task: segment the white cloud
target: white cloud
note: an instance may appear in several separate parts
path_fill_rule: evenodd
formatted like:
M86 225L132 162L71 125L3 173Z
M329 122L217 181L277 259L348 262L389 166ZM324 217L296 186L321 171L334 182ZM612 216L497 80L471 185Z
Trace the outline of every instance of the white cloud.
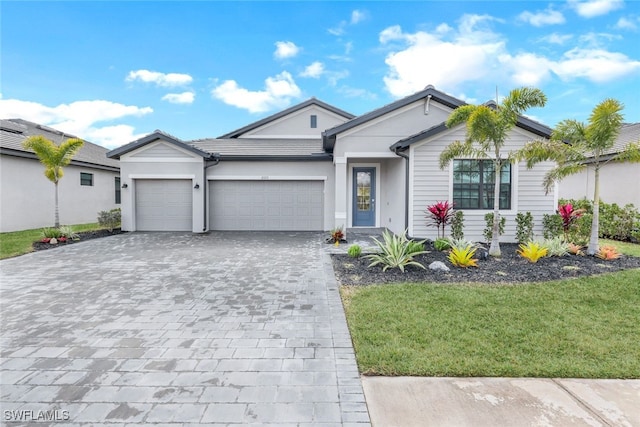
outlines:
M363 21L366 17L366 13L357 9L352 11L350 24L351 23L353 25L357 24Z
M617 22L614 27L617 29L627 30L631 30L633 31L638 29L638 23L640 23L640 18L636 18L636 19L633 18L621 17Z
M309 65L308 65L300 75L301 77L318 78L325 72L324 65L322 62L316 61Z
M125 125L95 126L99 123L116 120L128 117L139 117L153 112L153 108L145 107L129 106L104 100L80 101L50 107L39 103L14 99L0 99L0 117L13 118L20 118L51 127L82 138L109 148L113 148L134 140L142 135L135 135L133 126Z
M585 18L592 18L598 16L607 14L610 12L624 7L624 0L589 0L585 1L569 0L568 4L575 10L577 14Z
M600 49L586 49L574 48L564 54L561 60L551 64L551 70L564 80L580 77L599 83L610 81L623 77L627 75L640 72L640 61L633 60L621 53L611 52Z
M492 59L505 51L505 42L486 27L487 23L494 19L488 16L466 15L461 18L457 32L452 32L452 40L445 40L441 33L432 34L421 31L412 34L403 32L400 26L389 27L380 33L379 38L383 45L401 40L406 45L405 49L389 53L385 60L390 69L384 79L387 90L395 96L404 96L422 89L429 84L439 87L451 89L464 82L481 80L492 71Z
M547 9L533 13L528 11L522 12L518 17L519 20L526 22L536 27L539 27L547 25L554 25L561 24L565 23L565 19L562 13L553 9L551 7L547 8Z
M568 41L573 38L573 35L568 34L564 34L552 33L540 38L539 40L547 43L561 45L565 44Z
M147 83L152 83L162 87L168 87L183 86L192 83L193 79L190 75L186 74L172 73L167 74L158 72L141 69L142 70L130 71L126 78L126 81L141 81Z
M358 98L364 100L373 100L377 99L377 94L360 88L355 88L348 86L344 85L337 88L337 92L343 95L348 98Z
M181 93L169 93L162 97L162 99L171 103L178 104L189 104L193 103L195 98L195 94L189 91Z
M550 77L550 69L551 63L547 58L531 53L521 53L513 57L507 55L502 58L508 66L511 72L511 78L515 84L523 86L536 86Z
M284 59L294 57L300 52L300 48L292 42L288 41L279 41L275 43L276 49L274 53L274 57L278 59Z
M285 71L275 76L265 79L265 89L260 91L252 91L238 86L237 82L233 80L227 80L213 89L211 93L214 98L218 99L227 104L240 108L245 109L252 113L258 113L267 111L278 108L283 108L289 105L291 99L300 97L301 93L299 88L295 83L290 73Z

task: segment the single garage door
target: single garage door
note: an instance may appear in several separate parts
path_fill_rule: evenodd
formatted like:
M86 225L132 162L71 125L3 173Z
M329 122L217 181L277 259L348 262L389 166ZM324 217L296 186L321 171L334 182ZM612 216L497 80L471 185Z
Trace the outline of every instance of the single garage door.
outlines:
M210 181L210 229L215 230L264 230L309 231L323 230L324 190L324 181Z
M192 180L169 179L165 180L136 180L136 189L135 194L136 202L136 229L140 231L192 231Z

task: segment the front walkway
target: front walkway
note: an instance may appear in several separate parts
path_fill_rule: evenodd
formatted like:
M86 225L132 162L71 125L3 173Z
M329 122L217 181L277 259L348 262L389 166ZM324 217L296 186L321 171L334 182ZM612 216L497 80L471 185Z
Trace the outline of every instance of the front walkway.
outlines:
M37 417L54 417L68 425L227 425L231 424L340 426L369 425L369 418L338 291L321 233L214 233L207 235L172 233L133 233L95 240L0 261L2 327L0 376L2 418L5 423Z

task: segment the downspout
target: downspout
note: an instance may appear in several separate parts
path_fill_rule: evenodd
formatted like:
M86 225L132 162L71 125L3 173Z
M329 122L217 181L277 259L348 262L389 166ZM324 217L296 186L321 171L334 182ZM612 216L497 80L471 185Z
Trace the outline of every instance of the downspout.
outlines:
M408 231L409 221L409 180L410 182L409 162L410 156L403 152L399 152L399 147L394 148L394 153L400 157L404 158L406 160L405 165L405 210L404 208L405 214L405 225L404 229Z
M212 155L206 160L213 160L213 163L207 164L205 161L203 169L203 180L204 178L203 187L203 214L204 226L202 231L205 232L207 223L207 196L208 190L207 169L209 168L218 165L220 161L220 154L216 153Z

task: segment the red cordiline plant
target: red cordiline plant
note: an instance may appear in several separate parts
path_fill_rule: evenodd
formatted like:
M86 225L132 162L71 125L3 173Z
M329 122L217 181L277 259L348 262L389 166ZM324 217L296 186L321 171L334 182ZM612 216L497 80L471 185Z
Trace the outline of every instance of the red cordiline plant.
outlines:
M587 211L584 209L574 209L571 203L566 203L568 204L558 206L558 214L561 216L565 241L569 242L569 232L571 228L575 221L583 215Z
M433 222L429 225L438 227L438 238L445 238L445 227L450 223L454 216L453 205L446 201L443 202L441 201L427 207L427 213L429 213L429 217Z

